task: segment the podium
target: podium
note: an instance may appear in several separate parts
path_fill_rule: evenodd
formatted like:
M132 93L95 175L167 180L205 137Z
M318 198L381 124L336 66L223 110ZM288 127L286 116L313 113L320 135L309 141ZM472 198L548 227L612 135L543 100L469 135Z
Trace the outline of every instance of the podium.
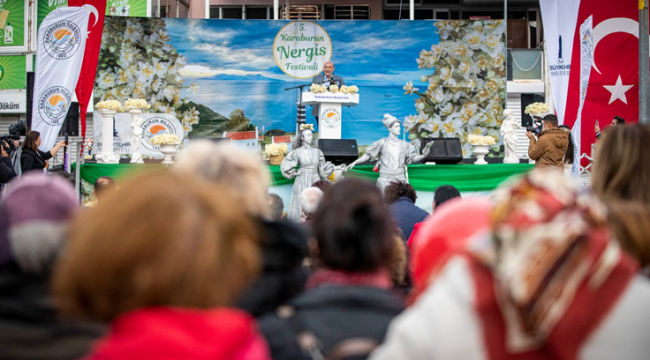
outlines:
M359 94L330 93L332 92L318 93L306 92L302 94L302 103L308 105L320 105L319 118L319 139L341 139L341 129L342 125L341 106L356 106L359 102Z

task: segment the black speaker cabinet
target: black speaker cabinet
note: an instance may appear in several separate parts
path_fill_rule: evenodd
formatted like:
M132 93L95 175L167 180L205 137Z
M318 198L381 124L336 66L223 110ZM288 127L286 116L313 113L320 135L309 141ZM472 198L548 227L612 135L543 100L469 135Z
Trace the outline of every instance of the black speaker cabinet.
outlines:
M427 162L434 162L437 164L457 164L463 159L462 146L459 138L427 138L422 140L422 148L423 148L433 141L429 154L424 161Z
M318 139L318 147L323 153L326 160L331 162L336 165L343 164L349 164L359 158L359 153L357 143L355 139Z
M33 104L34 90L35 72L26 72L26 130L28 133L31 129L32 117Z
M72 102L69 109L63 124L62 125L58 136L65 136L66 134L70 136L79 136L79 125L80 119L79 102Z

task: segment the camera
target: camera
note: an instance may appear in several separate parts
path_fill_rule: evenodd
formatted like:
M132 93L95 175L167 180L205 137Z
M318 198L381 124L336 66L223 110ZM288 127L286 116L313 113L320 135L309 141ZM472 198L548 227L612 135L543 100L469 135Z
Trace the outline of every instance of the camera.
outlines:
M538 120L537 119L533 120L533 126L526 127L526 131L528 132L532 132L536 137L541 132L542 126L542 120Z
M16 147L14 143L15 140L20 140L20 136L16 135L0 135L0 145L4 150L7 154L10 154L16 150Z

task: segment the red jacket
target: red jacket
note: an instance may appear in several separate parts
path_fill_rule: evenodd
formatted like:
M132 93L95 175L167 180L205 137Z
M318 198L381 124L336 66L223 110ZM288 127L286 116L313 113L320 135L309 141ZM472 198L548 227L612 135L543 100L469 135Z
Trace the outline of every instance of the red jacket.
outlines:
M154 359L158 360L175 359L218 360L222 359L235 360L270 360L268 346L258 332L255 320L244 312L228 309L202 310L198 309L163 307L154 307L141 309L122 315L113 322L109 334L99 342L85 360L139 360Z

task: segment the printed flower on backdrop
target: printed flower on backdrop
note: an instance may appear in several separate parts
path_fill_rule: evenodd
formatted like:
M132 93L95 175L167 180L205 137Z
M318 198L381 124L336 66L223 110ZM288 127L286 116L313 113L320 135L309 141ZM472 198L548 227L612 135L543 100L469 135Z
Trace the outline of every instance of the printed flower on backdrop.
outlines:
M171 39L167 33L165 19L131 18L127 19L106 17L100 55L99 71L96 81L96 85L94 94L95 102L108 99L115 99L123 102L130 97L142 99L153 105L155 111L170 114L182 120L187 108L182 111L176 110L186 102L180 95L180 89L185 87L192 91L191 86L184 86L184 80L179 71L186 65L186 59L178 53L170 43ZM191 117L191 121L197 122L198 118Z
M188 89L189 91L196 94L198 91L199 86L195 82L191 84Z
M480 48L482 40L481 33L482 32L474 30L467 34L464 39L471 49L476 50Z
M419 89L414 87L412 81L410 81L406 83L406 84L403 88L406 92L405 91L405 95L407 94L411 95L415 92L419 90Z
M454 113L455 108L452 102L448 102L439 108L439 111L442 116L448 116Z
M505 45L501 40L501 35L493 34L486 38L482 45L481 44L481 49L487 53L492 57L496 57L504 51Z
M440 42L429 49L422 49L415 60L419 69L432 71L420 76L420 81L429 85L423 93L411 89L413 85L410 81L404 88L406 95L420 95L415 100L416 114L405 117L409 139L414 143L420 143L423 138L439 136L456 136L460 138L465 156L472 153L466 135L470 132L487 136L488 134L500 137L498 127L502 120L502 110L505 104L505 22L500 20L484 21L448 20L450 21L437 21L433 24L440 37ZM499 145L501 141L496 141L497 147L493 147L490 156L496 156L503 151ZM500 109L501 113L495 113Z

